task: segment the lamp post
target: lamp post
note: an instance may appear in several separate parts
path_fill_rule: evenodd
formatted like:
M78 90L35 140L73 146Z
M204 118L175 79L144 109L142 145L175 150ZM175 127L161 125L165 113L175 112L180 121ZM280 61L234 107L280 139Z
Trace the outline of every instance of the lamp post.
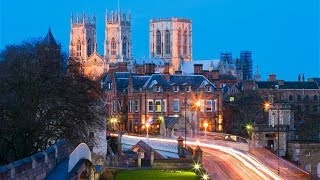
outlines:
M203 127L204 125L205 133L205 139L207 139L207 132L208 122L204 122Z
M118 121L119 120L115 117L112 117L110 120L110 122L113 126L113 131L115 131L115 125Z

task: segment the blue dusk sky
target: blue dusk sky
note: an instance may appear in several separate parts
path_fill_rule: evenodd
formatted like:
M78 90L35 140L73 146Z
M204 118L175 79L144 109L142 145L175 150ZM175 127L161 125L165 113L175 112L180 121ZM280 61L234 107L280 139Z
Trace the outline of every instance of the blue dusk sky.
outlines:
M267 79L268 74L273 73L277 74L278 79L297 80L298 73L304 73L306 78L315 77L320 77L320 45L319 36L320 16L319 11L320 7L319 0L120 0L120 10L125 11L130 11L132 15L133 56L137 59L149 56L149 34L148 23L151 18L176 17L190 18L192 22L193 38L193 59L204 59L219 58L221 52L232 52L234 57L239 57L240 50L251 50L253 53L254 69L257 64L263 81ZM104 26L105 10L117 10L117 0L111 0L25 0L0 0L0 49L4 49L6 45L18 43L24 40L45 35L50 26L55 37L61 44L64 51L68 51L70 24L70 17L72 12L75 14L84 12L93 14L95 11L97 18L97 37L99 54L103 54Z

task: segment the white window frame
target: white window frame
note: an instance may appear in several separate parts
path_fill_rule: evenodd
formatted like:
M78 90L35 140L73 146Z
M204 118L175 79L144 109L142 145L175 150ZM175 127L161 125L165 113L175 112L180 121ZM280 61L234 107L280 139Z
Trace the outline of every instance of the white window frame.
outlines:
M157 92L161 92L161 86L155 86L155 91Z
M134 100L133 105L134 103L134 109L133 107L134 112L139 112L139 100Z
M191 92L191 86L186 86L185 92L186 91L187 92Z
M162 104L161 100L156 100L155 99L154 104L155 110L154 108L155 112L162 112ZM160 110L158 110L157 104L158 102L160 106Z
M215 99L214 99L213 104L212 108L213 106L213 111L216 112L218 111L218 101L219 100Z
M179 92L179 86L174 86L173 89L174 92Z
M131 114L132 112L132 105L133 101L129 100L128 106L128 110Z
M172 111L175 112L179 112L180 108L180 100L178 99L173 99L172 104ZM179 103L177 105L174 103ZM177 107L177 109L174 108Z
M150 112L154 112L154 103L153 99L147 99L147 111ZM149 105L150 101L152 104L153 105ZM149 108L152 107L152 109Z
M163 100L162 101L162 112L167 112L167 100L165 99Z
M206 91L208 92L212 92L212 87L210 86L206 86Z
M211 100L206 100L205 103L205 111L208 112L212 112L213 108L213 101ZM210 108L208 111L208 106Z

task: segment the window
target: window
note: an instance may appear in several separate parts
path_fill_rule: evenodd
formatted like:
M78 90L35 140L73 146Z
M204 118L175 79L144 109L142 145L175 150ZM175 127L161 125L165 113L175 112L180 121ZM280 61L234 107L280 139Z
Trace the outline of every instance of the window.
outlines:
M167 110L167 100L162 100L162 112L166 112Z
M188 92L192 91L191 90L191 87L190 86L186 86L186 87L185 91Z
M293 96L291 95L289 95L289 101L292 101L293 100Z
M123 38L122 47L122 52L123 56L126 56L127 52L127 41L126 37Z
M112 107L114 113L115 111L116 113L117 109L116 101L112 101Z
M174 92L178 92L179 90L179 86L174 86L173 89Z
M76 45L76 56L81 56L81 43L79 39Z
M206 90L207 92L211 92L212 88L211 90L211 86L206 86Z
M318 106L316 105L314 105L314 112L318 112Z
M94 132L89 132L89 138L92 138L93 140L94 136Z
M212 100L206 100L205 109L206 107L206 112L212 112Z
M182 53L181 52L181 29L179 29L178 32L177 37L178 35L177 40L178 38L177 42L178 40L177 46L178 44L177 50L178 48L178 54L180 57Z
M92 54L92 50L91 41L90 38L87 43L87 56L90 56Z
M318 96L316 95L314 95L314 99L313 97L314 101L316 101L318 100Z
M213 111L216 111L214 112L218 111L218 100L216 99L214 99L213 104Z
M129 105L128 109L131 114L132 110L132 101L130 99L129 102L128 107Z
M301 101L301 95L297 95L297 100L300 101Z
M155 111L157 112L161 112L162 109L161 104L161 100L155 100Z
M172 104L172 108L173 112L179 112L179 99L174 99Z
M170 47L171 49L170 44L170 34L169 30L166 30L165 33L165 47L166 49L165 50L166 54L170 54Z
M186 55L187 53L187 43L188 39L187 32L186 29L183 35L184 40L183 49L183 55Z
M134 112L139 112L139 101L138 100L134 100Z
M153 100L147 100L148 106L148 112L153 112L154 110L154 104Z
M310 101L308 100L310 99L308 95L306 95L305 98L306 101Z
M116 55L116 43L114 38L112 38L111 43L111 55Z
M156 51L159 56L161 53L161 32L158 30L156 33Z
M154 89L154 91L159 92L161 92L162 91L161 86L155 86Z

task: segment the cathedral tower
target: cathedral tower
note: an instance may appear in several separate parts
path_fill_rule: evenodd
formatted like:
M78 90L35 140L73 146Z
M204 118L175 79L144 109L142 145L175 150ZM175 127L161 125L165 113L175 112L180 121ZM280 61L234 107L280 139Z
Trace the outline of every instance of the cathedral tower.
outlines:
M106 20L105 36L104 51L104 55L108 62L109 63L126 62L129 66L132 65L132 49L131 26L131 14L127 15L124 13L119 12L121 11L118 11L114 12L109 13L111 14L106 13Z
M191 20L187 19L175 18L168 19L155 19L151 20L149 25L150 33L149 37L150 43L150 58L160 58L167 62L171 63L172 66L171 71L178 70L181 60L188 61L192 60L192 29L191 24L192 26Z
M95 52L96 52L97 47L96 38L96 19L95 15L91 16L86 16L85 16L84 12L81 17L77 15L76 17L71 16L71 28L70 33L69 56L78 58L81 60L86 60L89 56Z

